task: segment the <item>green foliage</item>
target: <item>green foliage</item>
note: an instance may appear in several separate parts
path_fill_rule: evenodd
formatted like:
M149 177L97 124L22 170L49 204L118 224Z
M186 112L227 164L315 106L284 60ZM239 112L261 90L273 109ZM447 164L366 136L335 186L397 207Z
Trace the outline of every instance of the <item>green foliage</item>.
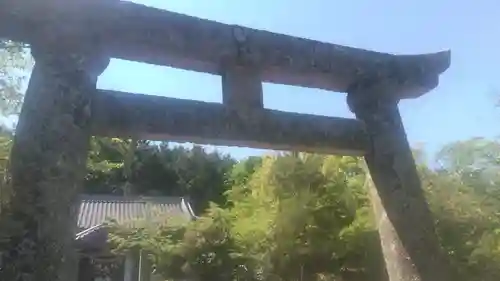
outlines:
M436 217L438 230L443 245L449 254L456 266L468 280L500 280L500 268L498 247L500 240L498 233L500 228L500 164L498 160L500 155L500 145L499 141L476 138L467 141L453 143L444 147L437 156L438 161L441 165L441 169L435 172L428 169L422 171L423 184Z
M17 113L20 109L23 100L22 85L26 78L25 70L29 67L31 61L28 57L23 45L15 42L0 39L0 120L4 120L4 118ZM8 189L6 183L7 169L9 161L10 152L12 145L12 133L6 128L5 124L0 124L0 208L9 202L9 198L12 191Z
M10 153L12 146L12 135L8 132L4 131L0 133L0 210L3 205L9 201L10 194L11 190L6 187L6 183L8 179L7 169L9 164Z
M144 228L128 234L118 231L114 232L113 241L120 241L119 245L139 246L151 252L158 271L166 278L216 278L224 280L247 279L272 280L291 280L314 279L341 276L362 276L367 277L380 269L378 258L374 259L374 254L380 256L373 247L377 242L376 232L371 223L368 200L363 189L364 176L356 158L348 157L328 157L306 154L264 158L253 163L238 163L229 182L238 183L227 194L231 207L224 209L212 205L206 214L196 221L182 228L161 226L161 230L145 232ZM251 170L255 172L248 174L242 172Z
M121 189L124 183L123 177L120 173L124 165L124 158L127 151L127 141L116 138L104 138L92 137L90 143L90 148L87 161L87 174L85 180L85 193L122 193Z
M27 77L26 70L31 66L31 60L23 45L19 43L7 40L0 40L0 119L19 112L23 99L22 87ZM12 145L12 132L5 128L4 124L0 124L0 168L2 184L0 188L4 189L3 182L5 179L8 162ZM5 199L4 195L1 199Z
M5 116L18 113L19 110L22 103L23 97L22 87L27 77L26 69L30 67L33 61L29 58L29 53L25 50L25 46L19 43L10 41L0 40L0 115Z
M368 254L370 236L376 234L369 219L363 218L370 213L362 184L364 178L356 158L312 155L308 154L291 154L279 157L271 157L264 159L262 165L245 185L233 188L250 190L244 198L239 197L237 202L232 202L234 207L230 211L235 219L233 233L246 250L258 260L262 260L261 271L265 279L293 280L318 278L318 276L338 276L353 272L361 274L369 267Z
M146 251L152 261L157 273L167 279L177 279L188 278L196 280L253 280L252 272L246 266L251 263L243 254L238 251L238 247L230 234L231 222L226 211L212 204L208 209L205 215L199 219L185 224L172 223L169 221L150 223L145 226L137 227L130 227L114 224L111 227L110 241L118 252L124 252L140 248Z
M0 132L0 170L1 174L0 177L3 179L5 175L5 171L8 165L10 155L10 151L12 147L12 135L8 132Z
M384 278L378 234L373 223L372 211L367 193L364 186L365 179L362 162L356 158L293 153L274 157L252 158L236 164L226 180L232 187L225 192L228 203L224 209L214 206L196 222L180 227L169 227L150 235L121 236L121 242L129 246L131 241L142 241L147 238L149 247L158 270L165 278L217 278L225 280L249 279L264 280L377 280ZM495 152L499 147L497 142L486 143L475 140L464 145L460 143L446 147L439 155L442 163L449 163L436 171L427 167L422 160L419 164L419 170L429 203L436 218L436 225L441 242L458 270L469 280L499 280L500 273L500 202L490 196L499 189L491 183L498 181L498 174L486 172L497 168ZM480 179L468 177L467 170L477 170L485 161L480 172L485 172ZM473 151L474 155L465 157Z
M171 147L166 143L156 143L145 141L138 142L137 147L131 160L130 171L125 177L125 159L130 148L130 140L126 140L94 137L91 143L91 148L88 161L88 173L85 185L85 193L91 193L122 194L125 185L131 186L133 194L148 195L181 196L189 197L194 206L195 212L203 212L210 201L223 205L225 204L224 192L228 189L228 182L225 177L231 170L234 163L234 159L216 152L206 152L202 147L198 146L188 149L181 146Z

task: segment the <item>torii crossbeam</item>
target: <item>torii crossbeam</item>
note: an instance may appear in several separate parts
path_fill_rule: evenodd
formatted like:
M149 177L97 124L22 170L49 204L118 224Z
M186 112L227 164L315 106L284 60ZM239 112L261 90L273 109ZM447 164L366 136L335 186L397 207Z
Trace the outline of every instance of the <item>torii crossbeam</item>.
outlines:
M398 100L418 97L438 86L438 76L450 66L450 52L419 55L393 55L352 48L206 20L118 0L0 0L0 37L29 43L36 62L27 90L16 133L11 161L10 205L3 206L2 214L18 221L19 225L9 233L9 241L1 244L0 280L75 281L76 264L73 243L74 204L85 174L86 158L90 135L98 135L230 145L364 156L386 212L411 260L395 259L391 262L413 267L423 281L452 281L450 263L440 248L429 209L424 196L398 109ZM100 90L95 87L97 79L107 66L112 57L221 75L223 87L223 104L217 104ZM357 119L325 117L264 109L262 95L262 82L294 85L347 93L347 102ZM388 273L394 281L403 270ZM386 258L390 249L384 246Z

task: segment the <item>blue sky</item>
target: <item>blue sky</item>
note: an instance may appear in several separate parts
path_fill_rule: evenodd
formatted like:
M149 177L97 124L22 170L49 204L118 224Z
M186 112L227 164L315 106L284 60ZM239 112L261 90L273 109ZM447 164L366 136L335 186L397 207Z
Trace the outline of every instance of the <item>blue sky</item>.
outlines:
M132 2L230 24L235 24L349 46L399 54L408 54L432 52L449 49L453 50L451 68L443 75L439 87L422 98L402 102L400 107L411 145L423 145L431 153L447 142L475 137L495 137L500 135L500 108L494 108L495 101L500 99L500 24L500 0L459 1L443 0L400 1L396 0L310 0L306 1L290 0L254 0L250 1L222 0L136 0ZM99 88L214 102L222 101L220 77L169 68L113 59L111 64L99 79ZM281 110L330 116L353 117L347 108L344 94L289 86L264 84L264 107ZM245 148L224 148L220 151L229 153L238 158L262 153L263 151Z

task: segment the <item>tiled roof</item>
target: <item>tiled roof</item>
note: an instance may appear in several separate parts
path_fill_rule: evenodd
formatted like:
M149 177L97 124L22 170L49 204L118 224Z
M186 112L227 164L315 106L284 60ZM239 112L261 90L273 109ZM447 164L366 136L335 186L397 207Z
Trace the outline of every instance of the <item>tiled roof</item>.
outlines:
M78 227L81 229L89 229L101 225L109 219L115 220L119 223L124 223L136 219L147 219L156 216L162 216L166 215L174 217L182 217L189 220L195 218L190 205L183 197L140 197L101 195L85 195L81 197L78 215Z

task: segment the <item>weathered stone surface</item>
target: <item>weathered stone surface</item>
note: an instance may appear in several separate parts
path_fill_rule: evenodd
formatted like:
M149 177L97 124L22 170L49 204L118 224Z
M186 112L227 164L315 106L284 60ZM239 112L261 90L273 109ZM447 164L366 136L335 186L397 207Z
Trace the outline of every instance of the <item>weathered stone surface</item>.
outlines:
M259 72L249 67L247 68L240 66L233 65L224 67L222 75L223 104L234 108L247 109L261 109L264 107L263 100L263 88Z
M36 61L30 80L16 131L11 159L8 204L2 206L0 225L1 235L8 238L0 242L1 261L0 280L19 281L35 280L40 281L62 281L75 280L77 272L76 252L73 247L76 224L74 208L80 186L86 172L86 159L90 134L91 96L95 93L97 77L109 63L109 59L93 55L94 47L92 38L84 38L88 44L83 44L74 37L68 38L75 30L68 29L55 34L47 32L45 38L32 45L32 53Z
M148 256L148 252L141 250L139 256L140 254L139 261L139 276L138 281L151 281L152 266Z
M378 229L384 262L389 281L419 281L421 280L413 263L402 244L397 233L389 219L380 199L376 188L372 181L371 177L368 174L366 181L366 187L369 192L374 214L375 221Z
M402 98L415 97L423 94L436 86L439 74L448 68L450 63L450 52L421 55L392 55L353 48L233 25L229 25L162 10L124 1L72 1L72 5L62 4L67 2L60 0L35 1L31 0L2 0L0 4L0 36L30 42L36 35L38 24L56 16L67 26L85 24L87 33L104 38L103 47L110 56L119 58L221 75L221 66L234 63L244 63L260 70L262 81L323 89L344 92L361 77L387 81L393 85L385 90Z
M384 88L375 87L369 88L370 84L359 84L358 88L352 88L348 96L348 102L349 106L359 119L364 121L371 142L371 146L365 158L384 209L414 265L422 281L449 281L456 280L451 277L452 269L449 260L440 247L435 230L433 219L424 195L404 129L397 105L398 101L380 91ZM399 258L392 255L394 251L388 247L393 247L392 243L382 243L383 249L386 260L390 260L401 265ZM394 270L398 272L388 272L389 276L393 278L401 273L410 273L404 269L388 265L388 270ZM391 280L408 280L409 276L405 276L406 279L391 279Z
M140 253L139 250L135 249L126 254L125 260L124 271L124 281L134 281L138 280L139 274Z
M255 109L241 110L219 104L154 96L100 90L93 103L92 129L94 134L101 135L127 137L134 136L140 139L159 140L166 140L207 144L251 147L281 150L297 150L324 153L337 153L357 155L362 155L366 149L367 140L364 130L363 123L353 119L339 118L285 112L274 110Z
M95 277L95 273L94 272L95 270L90 257L82 256L80 260L79 261L79 269L78 280L74 280L77 281L94 281Z

